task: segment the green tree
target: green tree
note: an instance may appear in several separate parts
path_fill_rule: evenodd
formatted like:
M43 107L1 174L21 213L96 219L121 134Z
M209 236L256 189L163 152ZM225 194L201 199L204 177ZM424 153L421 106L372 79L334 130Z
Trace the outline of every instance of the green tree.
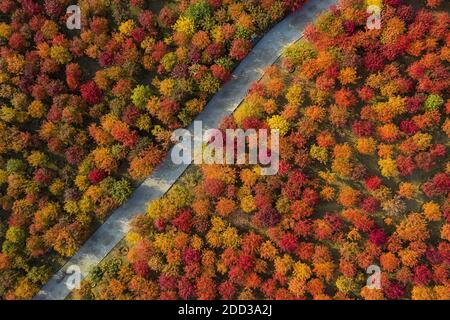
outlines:
M150 97L152 93L150 88L146 85L138 85L138 86L134 88L131 97L133 104L140 109L145 109L147 102Z

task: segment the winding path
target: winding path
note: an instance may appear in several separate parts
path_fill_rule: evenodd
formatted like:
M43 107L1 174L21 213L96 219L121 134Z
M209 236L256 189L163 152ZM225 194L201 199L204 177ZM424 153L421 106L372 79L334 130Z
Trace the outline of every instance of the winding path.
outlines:
M147 203L164 195L187 168L186 164L176 165L171 162L170 151L162 162L152 173L134 192L127 202L115 210L100 228L90 237L73 257L57 272L50 279L33 299L38 300L61 300L67 297L71 291L66 282L73 271L67 268L74 266L78 266L83 278L87 275L91 268L99 263L118 243L127 234L129 222L138 214L145 212ZM301 9L287 17L272 28L256 45L250 53L237 67L234 71L232 77L214 96L208 103L205 108L194 120L203 121L203 130L217 127L222 118L232 113L244 98L251 84L262 77L264 69L273 64L282 53L283 48L296 41L302 37L302 31L307 24L313 21L316 15L336 3L336 0L309 0ZM192 133L193 125L191 124L187 129Z

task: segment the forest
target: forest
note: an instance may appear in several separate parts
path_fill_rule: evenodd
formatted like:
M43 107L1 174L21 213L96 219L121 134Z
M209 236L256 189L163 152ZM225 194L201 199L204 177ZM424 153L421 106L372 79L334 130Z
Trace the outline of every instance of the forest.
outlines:
M147 210L135 219L124 241L99 265L73 294L72 299L352 299L380 300L384 299L449 300L450 232L450 164L447 150L450 133L449 67L450 48L448 3L439 0L417 1L383 0L381 29L366 29L366 2L359 0L342 0L323 14L304 30L304 38L284 50L282 59L266 70L263 78L252 85L246 98L232 116L223 119L220 129L235 128L267 128L280 130L280 168L278 174L271 176L260 175L256 165L192 165L182 178L162 198L149 202ZM372 265L380 266L382 288L368 288L366 270Z
M153 171L171 145L170 136L174 129L187 126L202 109L210 97L228 80L233 69L249 52L259 37L274 24L303 4L304 0L266 0L262 1L208 0L193 1L185 0L162 1L124 0L80 0L76 2L81 11L81 30L68 30L66 23L69 0L1 0L0 8L0 299L30 299L47 280L81 245L114 209L125 202L139 183Z

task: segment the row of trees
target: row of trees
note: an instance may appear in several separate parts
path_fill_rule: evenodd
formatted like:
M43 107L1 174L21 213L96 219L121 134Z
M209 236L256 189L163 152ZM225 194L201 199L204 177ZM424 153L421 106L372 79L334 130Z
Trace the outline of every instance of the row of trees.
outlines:
M261 81L253 85L245 101L231 117L224 119L220 128L276 128L280 130L280 170L275 176L261 176L255 166L209 165L194 168L162 198L151 202L145 214L137 218L125 241L130 248L125 260L117 251L94 271L74 297L85 299L308 299L449 299L450 227L449 195L450 175L447 153L450 105L448 94L449 85L448 16L446 12L415 8L403 1L385 1L380 30L366 30L365 1L346 0L321 15L305 31L306 38L286 49L282 63L269 68ZM366 270L372 264L381 268L381 290L366 287Z
M51 261L71 256L91 233L95 225L103 221L108 214L128 198L134 185L151 173L169 148L172 129L187 125L201 110L207 100L228 79L233 68L251 49L254 37L260 35L274 23L301 5L302 1L189 1L185 0L161 1L160 12L152 11L144 1L78 1L82 16L81 31L69 31L66 27L66 7L71 4L67 1L4 0L0 5L0 242L0 298L15 299L30 298L45 281L50 273Z

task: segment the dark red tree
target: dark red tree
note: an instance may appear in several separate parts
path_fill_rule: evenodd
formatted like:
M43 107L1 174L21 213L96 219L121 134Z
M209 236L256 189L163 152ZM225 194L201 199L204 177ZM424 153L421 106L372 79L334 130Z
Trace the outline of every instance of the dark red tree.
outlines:
M94 81L93 82L92 80L88 82L82 85L81 84L80 91L82 96L85 101L92 105L97 104L101 102L103 97L103 94L100 88L96 85Z
M96 184L100 182L107 176L106 172L100 169L94 169L90 171L88 175L88 179L92 184Z

